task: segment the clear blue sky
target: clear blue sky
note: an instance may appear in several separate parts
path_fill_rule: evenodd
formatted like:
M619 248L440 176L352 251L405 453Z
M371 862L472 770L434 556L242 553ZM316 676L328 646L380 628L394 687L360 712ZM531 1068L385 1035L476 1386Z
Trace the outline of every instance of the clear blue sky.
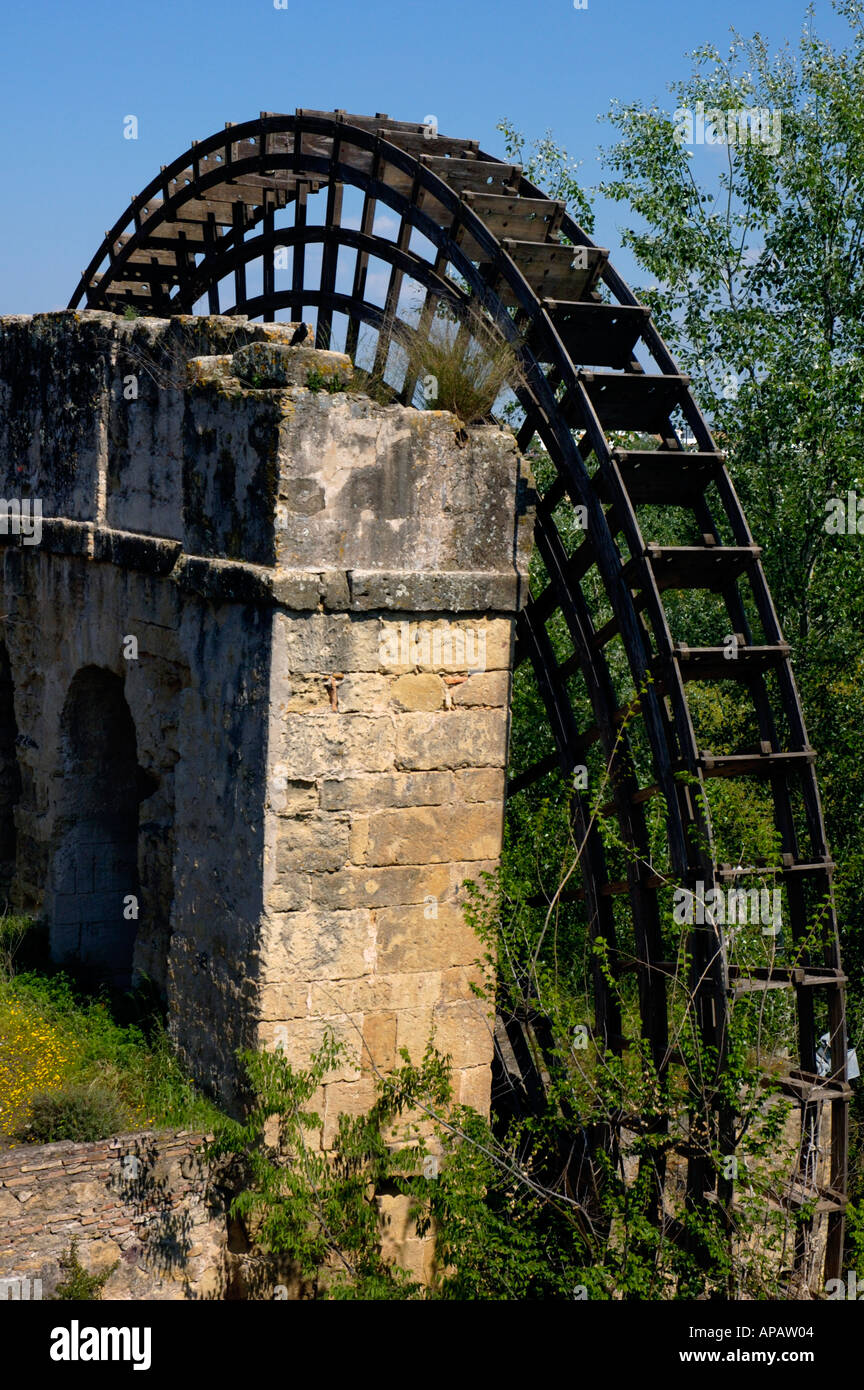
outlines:
M588 0L588 10L574 10L573 0L355 0L288 0L288 9L276 9L272 0L158 0L128 5L119 0L46 0L28 5L0 0L0 114L3 130L0 313L30 312L63 307L104 232L162 165L230 120L246 120L263 109L336 108L420 121L434 113L442 133L474 138L495 154L504 154L496 123L505 114L531 137L550 128L571 154L583 160L586 184L597 181L596 149L611 133L596 122L612 98L665 100L667 83L687 70L683 53L710 39L725 47L730 25L747 34L759 29L774 47L800 33L806 0L721 0L713 5L686 0ZM595 235L616 254L622 209L604 208ZM826 0L816 0L817 28L836 42L847 31ZM123 139L123 118L132 113L139 118L139 140Z

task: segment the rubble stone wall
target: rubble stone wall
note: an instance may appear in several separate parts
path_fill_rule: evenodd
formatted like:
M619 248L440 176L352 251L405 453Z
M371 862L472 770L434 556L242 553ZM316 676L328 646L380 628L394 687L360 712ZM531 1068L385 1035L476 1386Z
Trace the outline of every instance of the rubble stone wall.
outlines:
M0 1278L4 1297L54 1297L58 1283L69 1276L60 1266L75 1239L78 1262L92 1275L112 1270L101 1295L108 1300L166 1300L225 1297L231 1261L227 1257L227 1220L218 1199L208 1194L205 1171L197 1152L202 1136L167 1132L122 1135L89 1144L61 1143L12 1149L0 1154Z

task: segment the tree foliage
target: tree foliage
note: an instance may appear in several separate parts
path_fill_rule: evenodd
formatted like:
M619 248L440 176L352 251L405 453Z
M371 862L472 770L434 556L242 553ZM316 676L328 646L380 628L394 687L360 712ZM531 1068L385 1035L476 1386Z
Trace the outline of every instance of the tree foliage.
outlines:
M852 976L851 1041L862 1045L860 1022L864 996L864 858L864 652L864 535L826 529L832 500L864 499L864 7L859 0L835 0L834 8L848 22L848 44L835 50L815 29L812 7L807 11L798 43L773 54L759 34L746 40L734 32L726 54L709 44L694 51L692 73L671 85L674 108L615 103L608 118L620 137L605 154L609 176L602 189L631 215L622 237L649 278L641 291L728 455L729 468L758 543L785 636L791 643L811 740L817 749L828 834L839 870L836 889L846 966ZM778 149L753 139L694 147L676 140L676 114L702 102L702 109L779 111L782 134ZM853 1151L853 1188L859 1191L864 1178L858 1146Z

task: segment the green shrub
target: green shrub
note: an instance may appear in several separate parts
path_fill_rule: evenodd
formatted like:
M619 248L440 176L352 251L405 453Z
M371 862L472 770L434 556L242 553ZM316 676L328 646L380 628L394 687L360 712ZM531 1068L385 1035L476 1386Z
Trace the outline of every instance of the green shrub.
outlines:
M307 387L311 392L316 393L323 390L331 394L347 391L347 383L337 374L324 373L317 369L313 369L308 372L306 382Z
M98 1083L82 1084L70 1083L58 1091L37 1093L32 1099L30 1118L19 1136L32 1143L47 1143L63 1141L88 1142L104 1138L123 1129L127 1119L116 1095Z
M88 1273L78 1259L78 1241L73 1236L67 1253L59 1258L60 1267L67 1273L67 1278L58 1284L54 1296L58 1300L81 1301L101 1301L103 1286L120 1263L116 1260L112 1266L98 1275Z

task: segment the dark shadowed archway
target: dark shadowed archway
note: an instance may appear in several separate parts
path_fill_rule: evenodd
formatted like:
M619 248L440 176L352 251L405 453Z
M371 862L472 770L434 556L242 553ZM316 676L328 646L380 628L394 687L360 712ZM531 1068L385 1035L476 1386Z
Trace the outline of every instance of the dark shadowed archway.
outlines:
M135 729L119 676L92 665L81 670L71 683L61 719L60 772L62 779L51 879L50 924L51 957L82 972L87 979L123 989L132 983L138 896L138 820L139 784Z
M21 778L16 748L18 732L14 706L14 688L9 658L5 644L0 643L0 911L9 910L13 879L15 875L17 839L15 819L15 810L21 794Z

